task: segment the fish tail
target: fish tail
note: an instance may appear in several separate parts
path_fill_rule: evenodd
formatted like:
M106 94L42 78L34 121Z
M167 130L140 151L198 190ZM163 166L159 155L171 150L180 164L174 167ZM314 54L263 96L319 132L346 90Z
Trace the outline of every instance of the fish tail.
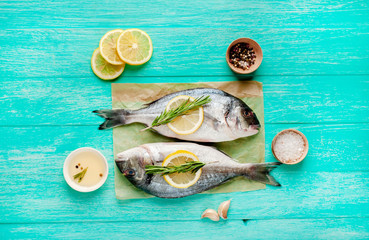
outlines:
M281 164L280 162L274 162L270 163L261 163L251 164L247 169L245 176L250 179L256 181L266 184L274 186L281 186L281 184L277 182L274 178L274 177L269 174L270 172Z
M92 112L95 113L99 116L106 119L105 120L99 127L99 130L102 130L111 128L127 124L126 118L130 113L130 111L122 109L112 110L105 109L103 110L96 110Z

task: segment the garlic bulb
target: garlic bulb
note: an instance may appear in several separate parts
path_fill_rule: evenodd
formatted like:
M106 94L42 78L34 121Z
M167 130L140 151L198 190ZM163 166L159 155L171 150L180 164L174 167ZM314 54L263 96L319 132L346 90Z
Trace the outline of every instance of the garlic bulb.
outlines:
M218 213L213 209L207 209L202 213L201 218L208 218L212 220L213 221L219 221L220 218L219 217Z
M227 219L227 214L230 204L231 200L227 200L229 201L225 201L220 204L218 208L218 213L221 218L226 219Z

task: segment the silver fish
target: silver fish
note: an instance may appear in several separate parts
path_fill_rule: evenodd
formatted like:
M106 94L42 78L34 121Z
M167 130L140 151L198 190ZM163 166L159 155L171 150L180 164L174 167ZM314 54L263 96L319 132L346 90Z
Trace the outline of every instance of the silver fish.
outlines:
M281 185L268 173L282 163L239 163L224 153L212 147L199 145L194 143L180 142L175 143L157 143L145 144L125 151L118 154L115 161L121 173L136 187L152 195L163 198L178 198L200 193L220 185L237 176L244 176L250 179L275 186ZM152 175L145 172L145 165L157 165L161 166L164 159L170 154L179 150L186 150L195 154L201 162L205 163L199 180L193 185L187 188L176 188L168 184L160 174Z
M210 96L211 102L203 106L204 112L204 120L200 128L194 133L187 135L178 135L167 127L167 125L163 125L153 128L159 133L165 136L189 141L204 142L218 142L231 141L236 139L253 135L259 132L260 124L254 112L241 100L221 90L209 88L196 88L177 92L167 95L155 101L148 104L143 108L136 110L119 109L113 110L97 110L93 112L106 119L104 123L99 126L100 130L128 124L136 122L150 126L153 121L166 107L169 101L175 97L181 95L187 95L195 98L203 96Z

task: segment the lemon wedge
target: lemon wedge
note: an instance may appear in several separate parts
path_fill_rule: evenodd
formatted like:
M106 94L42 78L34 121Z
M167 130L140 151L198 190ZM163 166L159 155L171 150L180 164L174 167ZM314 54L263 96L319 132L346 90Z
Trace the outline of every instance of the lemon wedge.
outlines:
M111 80L116 78L121 75L124 69L125 65L113 65L109 63L104 59L100 53L100 51L98 47L93 53L91 60L91 67L96 76L104 80Z
M186 113L185 115L179 116L169 123L167 125L171 130L177 134L182 135L187 135L191 134L195 132L199 129L202 124L204 120L204 114L203 107L200 107L195 110L191 110ZM194 98L189 96L183 95L181 95L174 98L167 104L166 109L167 111L176 108L184 102L188 100L193 101L196 99Z
M109 63L113 65L121 65L125 63L119 58L116 48L117 46L117 41L119 37L123 32L123 30L119 29L118 29L107 32L101 39L99 45L100 52L103 58Z
M199 179L201 175L203 169L199 169L196 173L189 172L181 173L174 173L166 175L163 176L166 182L173 187L178 188L187 188L195 184ZM162 164L162 166L176 166L192 161L199 161L197 156L191 152L184 150L179 150L175 152L168 155L164 160Z
M129 29L122 32L118 39L117 44L117 51L119 58L128 64L133 65L140 65L145 63L152 57L153 48L151 39L147 33L139 29Z

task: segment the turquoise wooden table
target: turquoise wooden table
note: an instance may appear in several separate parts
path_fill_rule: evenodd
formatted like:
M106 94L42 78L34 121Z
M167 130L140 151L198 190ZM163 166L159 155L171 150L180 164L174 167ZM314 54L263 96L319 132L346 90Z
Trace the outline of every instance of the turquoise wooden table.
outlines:
M368 0L304 1L293 0L283 1L195 1L135 1L131 0L89 1L56 0L50 1L18 1L0 0L0 137L0 239L24 238L113 239L352 239L369 239L369 4ZM299 165L281 167L273 173L283 186L279 188L268 187L264 190L236 193L193 196L181 199L164 200L157 198L139 200L119 201L115 198L113 166L112 131L96 131L101 119L90 113L97 108L111 108L111 82L99 80L91 71L90 58L101 37L106 31L118 28L141 28L151 36L154 46L153 58L146 64L139 67L127 66L123 75L115 83L193 82L208 81L246 81L251 77L239 78L232 73L224 59L228 43L239 37L251 37L261 44L264 55L263 63L251 80L263 82L265 107L266 149L266 161L274 161L270 147L273 136L285 128L295 128L306 134L310 144L309 156ZM95 192L84 194L72 190L63 179L62 168L64 160L70 151L83 146L98 148L109 160L109 176L104 186ZM213 222L199 218L204 209L217 207L219 203L230 198L232 202L227 221Z

